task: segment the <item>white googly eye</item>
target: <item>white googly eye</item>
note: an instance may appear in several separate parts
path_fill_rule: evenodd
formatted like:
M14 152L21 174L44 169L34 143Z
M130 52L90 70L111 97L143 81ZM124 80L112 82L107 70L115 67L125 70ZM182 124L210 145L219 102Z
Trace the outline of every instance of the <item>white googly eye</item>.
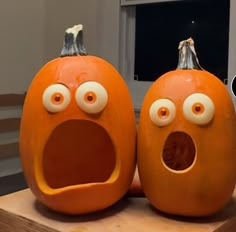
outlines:
M46 89L43 94L42 98L43 104L47 111L54 113L59 112L65 109L68 105L70 101L71 97L69 89L65 86L61 84L53 84L46 88Z
M200 125L204 125L210 122L214 116L215 108L213 101L207 95L200 93L194 93L186 98L183 104L183 111L185 118L189 120L191 122Z
M82 84L77 88L75 96L76 97L76 101L78 105L83 111L87 113L94 114L101 112L105 107L107 103L108 99L108 95L106 89L100 84L94 81L89 81Z
M159 99L152 103L152 104L149 110L149 116L152 121L155 125L160 126L160 127L165 126L171 123L175 117L176 113L176 109L175 105L171 100L167 99Z

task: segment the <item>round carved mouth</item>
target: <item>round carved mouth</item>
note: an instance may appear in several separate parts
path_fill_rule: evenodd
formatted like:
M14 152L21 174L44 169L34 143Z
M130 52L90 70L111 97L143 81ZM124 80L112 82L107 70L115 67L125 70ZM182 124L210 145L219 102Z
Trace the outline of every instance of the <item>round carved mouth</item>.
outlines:
M48 186L52 188L60 188L74 185L78 185L92 183L104 182L108 180L114 171L116 163L116 158L115 149L110 137L104 128L93 122L85 120L69 120L57 126L50 136L45 146L42 161L42 166L44 178Z
M184 170L190 167L193 163L195 159L196 153L195 145L191 137L187 134L183 132L172 132L167 138L164 145L162 156L163 161L165 165L169 168L173 170L178 171Z

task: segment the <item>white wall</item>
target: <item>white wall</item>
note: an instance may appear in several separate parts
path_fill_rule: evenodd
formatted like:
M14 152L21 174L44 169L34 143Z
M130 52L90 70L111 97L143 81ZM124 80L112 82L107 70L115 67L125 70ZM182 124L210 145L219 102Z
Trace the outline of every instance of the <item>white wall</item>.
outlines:
M84 40L86 48L93 53L96 53L97 45L96 39L97 35L96 21L97 17L97 5L99 1L93 0L85 0L87 1L79 0L69 0L65 1L51 0L49 1L45 0L46 23L45 28L45 45L46 59L49 60L59 56L62 48L65 29L72 26L76 24L83 24L85 37Z
M41 66L49 60L59 56L63 43L64 29L80 23L84 25L84 40L85 46L89 54L97 55L106 59L118 68L119 38L119 0L69 0L65 1L51 0L39 0L35 1L29 0L6 0L1 2L0 9L0 27L1 31L0 42L0 94L5 93L22 93L27 90L32 79ZM107 38L104 41L103 37Z
M43 65L50 60L60 55L63 43L65 29L79 23L84 24L84 40L85 46L89 54L100 56L110 62L117 67L119 62L119 0L69 0L65 1L53 0L39 0L35 1L29 0L6 0L1 2L0 7L0 27L1 31L0 40L0 94L9 93L22 93L26 92L34 76ZM19 172L21 168L19 157L0 161L0 176L8 175L14 173ZM19 116L22 112L17 109L0 108L0 118ZM18 133L10 133L0 133L0 144L18 140Z
M89 54L99 56L107 60L118 67L119 39L119 0L72 0L63 1L53 0L45 1L46 5L46 42L45 46L46 50L46 58L51 59L56 56L58 56L61 50L64 30L72 25L81 23L84 27L84 44Z
M44 61L44 48L45 14L45 9L44 0L31 1L31 0L7 0L1 1L0 10L0 32L1 30L0 39L0 94L9 93L24 93L27 89L33 77ZM0 166L0 176L3 176L18 172L21 170L19 158L1 159ZM18 140L18 132L0 133L0 145L9 142L14 142ZM0 118L20 116L21 112L19 108L14 109L5 107L6 108L0 108Z
M24 92L27 88L33 76L42 63L44 58L44 32L45 8L43 0L32 1L30 0L7 0L1 1L0 10L0 32L1 30L0 39L0 93L19 92Z

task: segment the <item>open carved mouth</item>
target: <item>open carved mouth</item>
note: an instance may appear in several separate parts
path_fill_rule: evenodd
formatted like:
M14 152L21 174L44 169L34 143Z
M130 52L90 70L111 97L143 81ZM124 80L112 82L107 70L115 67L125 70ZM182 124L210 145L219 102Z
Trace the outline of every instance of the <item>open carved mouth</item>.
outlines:
M93 122L85 120L71 120L64 122L56 127L50 136L45 146L43 154L42 162L44 178L50 188L61 188L73 185L79 185L89 183L93 183L104 182L108 180L114 171L116 163L116 158L115 149L110 137L103 127Z
M193 163L195 159L196 151L194 143L191 137L187 134L183 132L175 131L177 132L172 132L167 138L165 142L163 151L162 156L163 161L167 167L173 170L178 171L184 170L190 167Z

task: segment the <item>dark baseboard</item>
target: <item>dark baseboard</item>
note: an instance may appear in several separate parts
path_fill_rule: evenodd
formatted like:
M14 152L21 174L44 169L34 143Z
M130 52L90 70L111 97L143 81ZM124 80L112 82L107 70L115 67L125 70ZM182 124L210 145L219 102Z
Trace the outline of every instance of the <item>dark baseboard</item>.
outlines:
M7 176L1 177L0 178L0 196L15 192L27 188L27 185L24 176L23 172Z

